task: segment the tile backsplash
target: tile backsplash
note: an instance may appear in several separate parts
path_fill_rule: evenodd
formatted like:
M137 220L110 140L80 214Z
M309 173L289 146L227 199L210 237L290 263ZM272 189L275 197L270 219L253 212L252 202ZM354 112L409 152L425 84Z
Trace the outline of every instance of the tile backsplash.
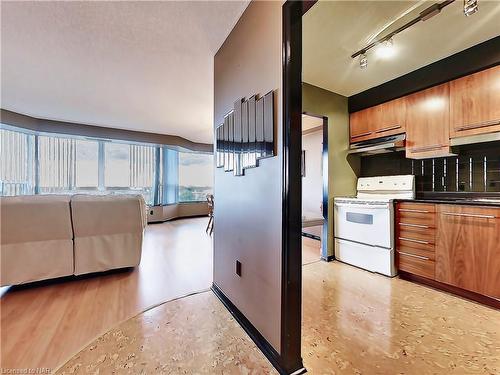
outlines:
M461 148L458 156L420 160L406 159L404 151L377 155L361 156L361 177L402 174L414 174L416 178L416 192L462 192L489 193L500 192L500 144L496 142L489 144L473 145Z

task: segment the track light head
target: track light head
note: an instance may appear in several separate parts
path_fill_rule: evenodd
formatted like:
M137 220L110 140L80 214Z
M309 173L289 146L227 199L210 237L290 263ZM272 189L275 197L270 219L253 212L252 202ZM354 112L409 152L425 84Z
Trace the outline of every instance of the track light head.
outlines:
M468 17L472 15L478 11L478 1L476 0L464 0L464 7L463 12L464 10L464 15Z
M362 53L359 57L359 64L361 69L363 69L367 68L368 63L366 54L364 53Z

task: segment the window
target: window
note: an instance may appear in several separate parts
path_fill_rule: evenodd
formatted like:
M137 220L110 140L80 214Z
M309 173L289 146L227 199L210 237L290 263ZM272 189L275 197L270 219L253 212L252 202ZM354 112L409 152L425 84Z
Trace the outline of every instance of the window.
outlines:
M206 201L206 195L212 193L213 187L213 156L210 154L179 152L179 179L178 183L179 187L179 202Z
M75 166L74 162L76 141L73 139L50 136L38 136L38 151L39 173L39 193L63 193L71 191L75 185L74 181L75 173Z
M55 134L37 133L2 125L0 132L0 195L48 194L53 193L62 194L80 192L103 194L107 192L119 194L124 193L142 194L148 204L173 204L181 202L206 201L206 194L212 193L213 155L190 152L180 152L167 146L159 146L146 144L119 142Z
M130 145L126 144L105 143L105 179L104 183L106 188L111 188L130 187Z
M23 133L2 128L0 131L0 195L16 195L33 194L35 185L34 180L34 135Z
M97 141L83 140L76 140L76 187L79 189L93 189L97 190L99 185L99 144Z

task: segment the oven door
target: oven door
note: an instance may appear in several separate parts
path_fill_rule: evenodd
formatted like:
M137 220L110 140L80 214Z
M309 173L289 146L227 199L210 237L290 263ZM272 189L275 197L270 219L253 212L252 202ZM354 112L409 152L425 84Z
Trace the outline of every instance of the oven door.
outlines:
M367 203L343 202L335 202L334 207L335 237L339 239L358 242L359 243L391 249L393 248L393 207L392 203L383 203L379 202Z

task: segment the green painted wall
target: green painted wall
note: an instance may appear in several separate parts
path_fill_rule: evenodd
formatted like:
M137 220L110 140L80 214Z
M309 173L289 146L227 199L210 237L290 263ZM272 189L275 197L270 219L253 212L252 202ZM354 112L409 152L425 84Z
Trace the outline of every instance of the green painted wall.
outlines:
M349 144L349 118L347 97L326 90L303 82L302 89L302 110L307 113L324 116L328 117L328 179L329 183L328 190L329 201L328 212L328 255L333 255L334 250L333 237L333 198L337 196L347 196L356 194L356 182L360 167L360 162L359 157L354 156L347 158L347 152Z

